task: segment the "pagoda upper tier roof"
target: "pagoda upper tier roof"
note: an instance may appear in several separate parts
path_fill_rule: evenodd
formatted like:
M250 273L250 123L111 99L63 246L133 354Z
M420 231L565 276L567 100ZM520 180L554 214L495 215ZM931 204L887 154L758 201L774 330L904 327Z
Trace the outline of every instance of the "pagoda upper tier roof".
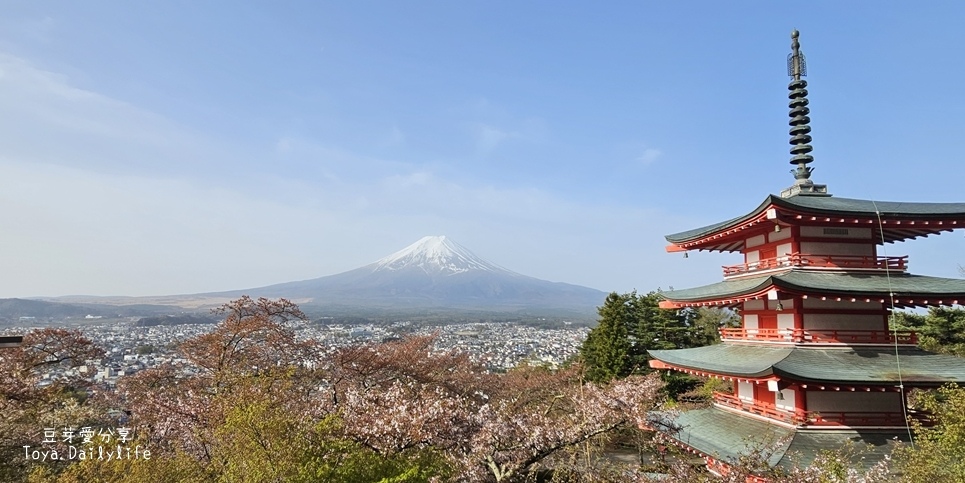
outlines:
M757 208L745 215L703 227L665 236L673 249L682 250L695 249L731 251L742 249L746 230L764 222L792 225L813 224L841 226L870 226L875 229L876 238L881 238L882 233L885 242L899 241L965 227L965 203L944 203L898 202L853 199L828 196L793 196L786 198L770 194Z
M908 432L904 430L804 430L787 428L718 408L706 408L665 415L655 420L656 429L699 453L733 464L739 463L740 458L759 449L760 445L774 445L766 463L771 467L790 469L795 465L808 465L825 451L838 449L852 444L857 451L855 464L859 467L867 469L891 453L896 440L908 441ZM854 445L855 441L863 444Z
M902 348L897 351L892 347L846 347L820 348L789 346L769 346L758 344L726 342L703 347L672 350L650 350L650 356L672 368L710 375L730 376L736 378L765 379L774 377L804 383L818 383L824 385L865 386L891 386L902 383L914 386L937 386L947 383L965 383L965 358L928 352L917 348Z
M809 271L805 269L793 269L788 271L755 277L737 278L699 287L661 292L663 308L678 308L692 306L719 305L735 305L746 300L764 297L773 290L788 294L800 295L810 298L856 301L894 302L895 306L902 307L956 304L965 300L965 279L954 279L898 273L856 273L820 271Z

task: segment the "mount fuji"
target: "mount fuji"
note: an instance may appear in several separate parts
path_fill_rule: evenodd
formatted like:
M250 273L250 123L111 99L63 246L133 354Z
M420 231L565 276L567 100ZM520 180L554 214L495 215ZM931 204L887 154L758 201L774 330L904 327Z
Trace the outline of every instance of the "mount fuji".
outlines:
M244 294L259 297L284 297L304 305L396 309L431 308L509 311L557 310L590 314L595 313L595 307L603 303L607 293L586 287L543 280L519 274L483 259L445 236L427 236L407 247L368 265L346 272L309 280L285 283L258 288L205 295L236 296Z

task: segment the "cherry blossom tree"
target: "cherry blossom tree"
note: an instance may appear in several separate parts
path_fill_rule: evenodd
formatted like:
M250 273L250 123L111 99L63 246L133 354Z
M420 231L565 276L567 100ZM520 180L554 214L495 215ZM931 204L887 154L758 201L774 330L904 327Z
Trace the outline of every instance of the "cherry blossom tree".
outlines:
M480 469L484 468L491 479L498 482L513 481L522 477L552 455L625 426L638 426L645 423L648 414L654 407L661 384L657 375L633 376L607 384L585 383L582 379L582 367L576 366L560 371L552 371L536 368L519 368L503 376L497 393L474 415L480 428L472 437L469 450L461 457L472 479L482 477Z
M24 445L39 445L44 439L44 428L77 427L101 417L105 411L89 397L92 373L67 370L84 365L88 360L101 358L104 352L78 331L48 328L33 331L25 335L21 347L0 350L0 481L15 481L22 478L29 466L22 456ZM55 378L44 379L51 373Z
M255 481L372 478L404 478L398 481L427 481L431 478L460 481L518 481L532 476L535 471L565 465L572 475L585 470L564 462L565 451L623 428L640 426L656 403L661 384L657 376L636 376L601 384L585 382L583 367L576 365L562 370L522 367L505 374L493 374L471 360L466 352L436 350L436 336L414 336L384 343L373 343L333 349L321 347L312 341L298 341L287 322L304 317L292 302L245 298L225 305L219 312L226 318L210 332L185 341L178 349L185 362L152 369L121 379L119 396L132 415L132 423L142 427L158 456L172 460L172 467L194 471L184 457L205 463L197 478L248 479ZM333 460L356 469L333 472Z
M294 388L311 388L311 384L292 384L289 380L308 377L311 373L303 367L313 356L312 343L298 341L287 322L305 318L296 305L286 300L252 299L246 296L215 310L226 318L210 332L190 339L180 345L179 352L187 362L163 365L122 379L118 386L119 403L129 408L134 422L148 430L157 449L172 453L179 450L204 459L211 459L211 447L215 442L214 430L224 419L226 409L231 407L238 395L253 391L275 391L273 384L285 385L285 391L276 391L277 395L292 403L303 402L306 408L318 407L304 398L313 398L311 391L298 393Z
M346 435L384 455L394 455L412 448L432 448L446 453L460 470L461 478L468 481L509 481L524 478L548 458L576 445L626 426L638 426L654 406L661 383L657 376L627 378L608 384L585 383L580 365L557 371L542 368L522 367L505 374L491 374L471 362L465 353L433 351L434 337L408 337L400 341L346 348L333 355L329 371L333 374L331 394L345 425Z

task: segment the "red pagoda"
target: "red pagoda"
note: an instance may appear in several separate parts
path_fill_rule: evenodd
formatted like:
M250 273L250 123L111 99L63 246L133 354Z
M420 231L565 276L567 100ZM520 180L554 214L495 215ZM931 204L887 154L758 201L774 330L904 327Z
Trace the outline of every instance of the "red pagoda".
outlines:
M716 393L712 407L680 413L665 430L675 442L704 457L712 469L723 469L747 450L751 441L771 440L779 443L767 463L775 468L808 463L823 449L834 449L850 441L859 443L866 467L890 452L890 441L910 439L909 418L924 418L907 407L907 394L913 388L933 388L949 382L965 383L965 359L919 350L915 332L891 330L888 317L896 309L965 303L965 281L908 274L906 256L882 256L883 245L965 227L965 203L914 203L851 199L832 196L825 186L811 182L812 163L805 60L795 30L792 34L792 53L788 56L791 162L796 183L778 196L770 195L750 213L713 225L667 236L669 252L700 250L743 253L745 263L723 267L724 281L702 287L664 292L661 307L674 309L706 306L731 308L741 315L741 328L722 329L722 343L698 348L651 351L651 367L732 381L734 394Z

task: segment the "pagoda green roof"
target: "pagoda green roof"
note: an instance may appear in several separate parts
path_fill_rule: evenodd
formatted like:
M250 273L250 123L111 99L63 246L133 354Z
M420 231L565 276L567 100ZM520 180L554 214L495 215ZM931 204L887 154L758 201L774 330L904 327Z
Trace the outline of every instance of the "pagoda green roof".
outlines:
M856 217L863 218L880 216L884 219L893 220L922 220L956 218L965 218L965 203L896 202L842 198L830 196L793 196L786 199L776 195L769 195L759 206L748 214L703 227L665 236L668 242L675 244L692 241L753 219L769 207L774 206L797 212L844 217Z
M915 305L914 300L949 301L959 299L965 300L965 280L898 273L864 273L818 270L805 270L795 269L784 272L756 277L741 277L699 287L660 292L662 297L670 302L683 303L738 298L745 296L758 296L773 287L789 292L799 294L862 299L869 298L889 300L893 293L899 306Z
M891 347L833 347L825 348L786 346L774 346L746 343L722 343L703 347L672 350L649 350L651 357L675 367L732 377L761 378L776 376L785 379L809 383L873 386L894 385L902 382L915 386L937 386L947 383L965 383L965 358L928 352L917 348L903 348L896 351Z
M717 408L709 408L688 411L664 418L660 431L687 446L705 455L730 463L737 463L741 457L762 449L769 452L764 454L768 466L789 469L795 465L808 466L824 451L839 449L851 443L856 443L855 466L867 469L891 453L896 440L908 441L908 433L904 430L805 430L788 428Z
M789 346L769 346L744 344L721 343L712 345L694 348L666 350L652 350L648 351L653 358L677 367L737 377L758 378L768 377L774 375L773 367L787 357L794 348Z

